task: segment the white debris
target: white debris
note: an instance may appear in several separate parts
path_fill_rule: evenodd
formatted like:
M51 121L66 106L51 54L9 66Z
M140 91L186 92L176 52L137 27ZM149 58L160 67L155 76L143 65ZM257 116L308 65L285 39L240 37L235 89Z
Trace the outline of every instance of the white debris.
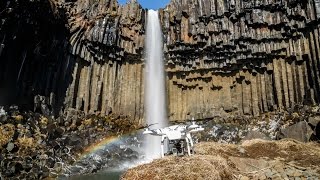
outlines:
M0 107L0 116L6 116L7 114L3 107Z

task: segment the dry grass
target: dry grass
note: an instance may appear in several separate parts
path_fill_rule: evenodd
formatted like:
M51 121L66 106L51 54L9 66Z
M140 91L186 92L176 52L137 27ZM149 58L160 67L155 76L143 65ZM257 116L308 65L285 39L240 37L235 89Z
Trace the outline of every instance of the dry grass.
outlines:
M286 139L278 141L270 141L258 139L253 140L245 141L240 145L222 144L211 142L201 143L196 145L196 151L198 154L209 155L219 155L223 157L227 157L231 156L236 157L252 158L257 159L261 158L274 159L278 158L282 159L286 162L294 161L298 164L304 166L315 166L320 164L320 145L316 143L304 143L289 139Z
M303 143L288 139L286 140L277 141L255 140L244 141L241 145L223 144L212 142L206 142L197 144L195 150L198 155L181 157L171 156L160 159L148 164L138 166L129 170L123 175L122 179L131 180L145 179L146 180L152 179L179 180L208 179L212 180L225 179L239 179L242 175L246 175L246 172L242 172L243 167L248 165L236 161L243 159L243 162L253 162L256 160L263 159L268 160L264 162L280 161L284 163L294 163L302 167L310 167L319 172L320 156L320 145L315 143ZM261 163L261 161L257 161L256 163Z
M21 115L16 115L11 117L17 121L21 121L25 118Z
M318 166L320 163L320 145L316 143L304 143L289 139L286 139L278 141L270 141L260 140L256 140L246 141L242 143L242 147L246 150L246 156L253 158L259 158L266 157L272 159L278 158L282 158L286 162L294 161L300 165L305 166L314 166L314 165Z
M202 155L219 155L224 157L233 156L240 156L238 148L238 146L233 144L223 144L212 142L201 142L203 143L196 144L195 150L197 154Z
M21 153L29 153L27 152L32 151L36 149L37 145L37 144L34 139L35 138L21 137L23 138L18 138L17 140L17 144L19 148Z
M2 149L2 146L8 143L12 138L14 134L15 130L15 126L11 124L8 124L0 126L0 149Z
M188 179L190 180L195 179L199 180L204 179L216 180L229 179L233 179L233 173L235 169L226 159L219 156L214 156L197 155L189 157L167 157L162 159L156 160L151 163L139 166L130 170L124 174L123 179L130 180L142 180L140 179L149 180L157 180L161 179L170 180L184 180Z
M48 123L48 119L46 117L42 116L41 116L39 120L41 125L47 125Z
M91 126L92 124L92 119L90 118L88 119L86 119L82 121L82 124L85 126Z

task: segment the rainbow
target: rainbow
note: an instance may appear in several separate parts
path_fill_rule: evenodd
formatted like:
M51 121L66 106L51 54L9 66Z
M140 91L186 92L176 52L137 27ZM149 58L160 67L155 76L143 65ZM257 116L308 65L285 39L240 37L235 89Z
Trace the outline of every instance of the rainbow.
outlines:
M80 154L79 159L80 160L88 156L89 155L94 153L99 150L104 148L109 145L118 141L122 139L121 138L128 136L133 133L131 131L130 133L116 136L108 136L103 138L99 141L90 145L91 146L86 147L82 154Z

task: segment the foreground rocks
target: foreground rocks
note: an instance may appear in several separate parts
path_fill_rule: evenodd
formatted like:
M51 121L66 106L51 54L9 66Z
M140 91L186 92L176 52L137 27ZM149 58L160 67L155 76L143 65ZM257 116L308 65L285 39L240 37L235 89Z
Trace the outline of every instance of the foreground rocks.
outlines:
M131 123L126 117L108 116L104 117L92 116L86 116L81 112L75 110L71 110L63 116L56 119L50 117L46 117L40 114L31 112L20 112L17 107L12 106L6 112L0 115L0 178L7 179L35 179L54 178L65 172L66 167L75 163L80 156L84 153L87 147L108 137L116 137L124 133L128 133L138 128L135 124ZM95 172L103 167L100 166L82 173L87 173ZM130 156L135 153L128 150L127 153L122 153L121 156L130 152ZM112 166L110 162L103 164ZM77 173L81 173L75 171L68 174ZM113 154L109 152L109 157ZM85 165L83 168L87 168Z
M221 113L212 119L214 120L200 121L205 128L206 126L204 133L200 133L196 136L201 141L214 141L222 143L238 143L242 140L256 139L256 138L268 140L277 140L285 138L291 138L301 142L318 141L320 140L320 112L319 106L298 106L290 111L280 111L265 113L258 117L246 116L236 116L226 113Z
M181 157L171 156L156 160L151 163L143 165L130 169L123 175L122 179L132 180L139 179L227 179L239 179L243 180L248 179L316 179L320 177L320 170L319 166L320 160L320 148L319 144L311 143L303 143L291 140L271 141L257 140L244 141L241 145L222 144L210 142L197 144L195 149L196 155L189 157Z

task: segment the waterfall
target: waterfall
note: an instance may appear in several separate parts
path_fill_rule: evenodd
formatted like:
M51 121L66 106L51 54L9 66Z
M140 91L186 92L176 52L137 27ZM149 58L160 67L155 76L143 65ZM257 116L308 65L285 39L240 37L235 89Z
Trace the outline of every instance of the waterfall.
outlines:
M146 85L145 94L145 109L146 113L145 117L148 124L156 124L150 127L153 129L165 127L167 124L167 117L165 101L165 76L164 72L163 51L163 41L160 23L158 15L158 11L150 10L148 12L147 28L146 33L146 58L145 87ZM160 157L160 153L161 137L147 135L145 143L146 159L152 159Z

